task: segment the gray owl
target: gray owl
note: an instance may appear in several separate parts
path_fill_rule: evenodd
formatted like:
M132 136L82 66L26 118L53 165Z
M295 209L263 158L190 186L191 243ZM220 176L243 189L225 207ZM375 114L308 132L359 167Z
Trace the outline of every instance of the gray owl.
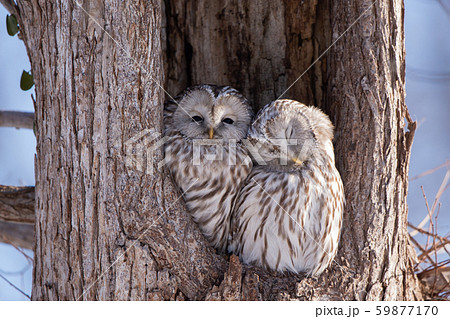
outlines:
M165 135L168 139L165 145L166 161L176 183L181 190L189 212L210 244L220 251L225 251L230 228L231 208L238 192L251 169L252 163L242 142L246 135L253 115L252 110L247 101L238 91L228 86L198 85L187 89L173 100L166 102L164 112Z
M239 256L245 263L258 265L264 268L279 271L301 272L315 276L323 272L336 256L340 234L344 202L343 185L335 164L332 140L333 136L333 126L328 117L318 109L292 100L276 100L260 110L249 130L248 139L258 152L251 151L255 164L244 185L238 195L232 215L231 238L229 251Z

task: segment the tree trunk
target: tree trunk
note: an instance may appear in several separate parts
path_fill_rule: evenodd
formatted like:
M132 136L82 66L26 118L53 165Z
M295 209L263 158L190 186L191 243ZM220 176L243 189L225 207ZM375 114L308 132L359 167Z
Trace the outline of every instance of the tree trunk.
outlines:
M32 298L36 300L113 299L200 299L223 274L226 261L207 246L200 232L187 215L168 174L163 170L149 174L130 165L127 152L129 143L147 128L161 133L163 93L157 84L163 81L160 40L161 7L159 1L151 1L136 7L134 3L85 1L80 9L75 2L19 1L21 30L30 57L36 88L37 157L36 162L36 239ZM144 163L158 163L162 158L162 149L156 149Z
M187 86L202 83L210 83L233 86L242 92L256 108L260 108L280 96L312 62L318 48L318 39L314 37L314 29L317 18L317 1L249 1L224 0L216 1L176 1L166 0L166 44L167 48L166 63L167 69L166 85L170 94L176 94ZM283 98L296 98L306 103L314 104L316 97L322 93L315 93L314 83L316 75L312 72L304 75L286 94ZM321 62L313 66L321 74Z
M402 1L381 2L377 1L346 36L330 49L329 59L326 109L333 116L336 127L336 143L337 165L344 181L347 205L341 240L340 254L359 276L357 297L367 300L404 300L421 299L417 278L414 274L415 252L408 239L406 198L408 189L408 175L411 145L416 125L410 118L405 102L405 58L404 35L404 9ZM359 1L357 5L350 7L342 2L332 2L330 11L336 13L331 17L332 40L345 31L346 25L342 21L352 22L370 5L370 1Z
M415 123L405 132L404 118L409 119L404 100L404 65L403 2L399 0L384 3L359 0L350 5L324 1L289 1L254 2L249 0L189 1L166 0L163 6L156 0L145 4L87 1L79 8L75 2L60 3L34 0L19 2L19 21L32 66L36 87L36 123L37 145L36 174L36 239L33 294L34 300L49 299L183 299L234 300L275 299L325 300L420 299L421 294L413 269L415 254L408 242L406 227L407 212L406 199L409 155ZM282 96L322 107L336 124L336 159L344 182L347 200L342 237L336 263L318 279L268 273L242 264L233 255L228 263L210 248L188 216L167 172L156 168L163 155L159 147L149 153L155 144L151 140L160 132L163 94L157 83L163 83L171 95L195 83L229 84L242 91L257 109L279 97L302 74L301 78ZM366 13L341 39L336 40L367 9ZM160 39L161 11L163 15L162 43ZM325 55L321 55L335 39L336 43Z
M259 282L259 291L271 292L261 297L272 298L387 300L422 299L417 279L413 272L415 253L407 238L407 209L406 200L408 181L409 154L415 127L410 118L405 103L404 9L402 0L388 2L356 1L351 4L328 1L288 1L256 2L248 1L188 1L183 3L167 0L166 4L167 16L167 88L174 93L188 85L199 83L231 84L244 92L256 109L277 98L291 98L323 108L330 116L336 127L335 138L337 164L344 182L347 202L339 253L335 260L341 265L336 266L317 283L308 278L295 285L280 286ZM211 298L220 299L221 292L230 290L224 283ZM258 277L251 270L246 272L241 285L245 286L245 279ZM284 91L300 77L288 91ZM246 299L242 292L239 298ZM282 292L274 293L280 287Z

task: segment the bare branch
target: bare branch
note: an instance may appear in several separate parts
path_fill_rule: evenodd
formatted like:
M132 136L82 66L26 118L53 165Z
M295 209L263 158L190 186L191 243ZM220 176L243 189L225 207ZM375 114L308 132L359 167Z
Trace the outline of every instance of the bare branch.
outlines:
M428 290L432 293L441 293L448 289L450 281L450 267L441 266L425 270L418 274L420 280L427 285Z
M432 259L428 254L426 250L415 240L413 236L409 235L409 238L414 245L423 253L418 257L419 263L424 262L422 261L426 258L432 264L434 263Z
M17 248L20 247L32 250L34 245L34 225L26 224L11 223L7 222L0 221L0 242L10 244Z
M440 169L444 167L450 167L450 160L447 159L445 162L433 168L415 176L410 178L409 181L413 181L427 175L431 174Z
M17 11L16 6L13 0L0 0L0 2L10 14L13 14L17 16Z
M30 301L31 299L31 297L29 296L19 288L7 279L7 278L0 274L0 278L2 278L4 280L11 286L18 291L23 295L29 299Z
M0 221L12 222L19 223L34 224L35 220L34 207L34 202L35 194L34 187L26 187L6 186L0 185Z
M420 228L419 228L408 222L408 227L409 227L419 232L420 233L430 236L432 236L432 234ZM436 237L442 241L443 240L445 241L446 239L444 237L436 235L438 236Z
M34 113L30 112L3 111L0 111L0 127L11 127L22 128L33 129L34 115Z
M423 220L419 223L418 228L421 228L429 221L433 214L437 204L440 198L450 184L447 184L449 179L450 179L450 170L447 170L447 172L435 197L435 199L432 207L431 210L430 210L426 196L422 186L421 187L424 199L426 204L427 210L427 214ZM411 231L411 236L415 236L418 232L417 231L413 231L412 233Z

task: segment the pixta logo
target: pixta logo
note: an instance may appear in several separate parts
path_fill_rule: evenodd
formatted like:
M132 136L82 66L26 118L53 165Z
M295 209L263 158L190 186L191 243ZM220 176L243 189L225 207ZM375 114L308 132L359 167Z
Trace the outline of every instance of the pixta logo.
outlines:
M247 165L246 161L252 160L257 165L264 166L273 161L282 166L294 163L298 165L302 165L302 159L307 158L309 153L314 146L310 143L304 141L303 145L298 145L299 141L295 139L266 139L262 140L253 138L244 139L239 142L234 139L185 139L183 142L183 149L186 148L187 143L191 143L189 156L191 156L190 164L194 166L204 165L206 163L216 161L220 161L227 165ZM170 161L176 160L180 154L175 154L172 152L167 152L164 156L164 148L170 138L152 129L146 129L132 137L125 142L126 162L127 167L149 174L153 174L155 169L160 170ZM238 163L237 156L238 147L244 150L250 156L246 156L243 163Z

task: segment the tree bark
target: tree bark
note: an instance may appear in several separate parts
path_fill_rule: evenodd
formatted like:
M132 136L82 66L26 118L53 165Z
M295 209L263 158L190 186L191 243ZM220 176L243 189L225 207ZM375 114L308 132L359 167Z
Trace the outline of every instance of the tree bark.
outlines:
M10 14L17 14L16 7L13 0L0 0L0 2Z
M413 272L414 252L408 241L406 227L407 212L406 199L409 156L414 127L409 118L404 99L404 66L403 1L396 0L386 3L358 0L350 5L331 2L278 0L269 3L231 0L209 1L165 1L163 8L157 0L145 4L87 1L79 8L75 2L56 3L35 0L19 1L21 30L30 58L36 85L37 158L36 163L36 238L33 299L110 299L319 300L401 300L422 299L418 282ZM336 263L317 279L294 275L269 273L240 263L234 255L228 263L210 248L188 216L166 170L145 173L163 158L160 148L130 168L130 146L145 141L143 147L132 148L137 156L154 145L146 130L161 133L162 92L156 83L163 83L163 65L167 72L166 87L171 95L195 83L229 84L242 91L257 109L279 97L300 75L305 74L283 96L321 107L330 115L336 127L336 159L344 182L347 199L341 243ZM323 52L368 8L359 21L322 57ZM162 42L160 32L162 10L164 14ZM403 118L409 121L408 132Z
M414 274L415 252L409 242L407 230L407 206L406 202L410 153L416 123L411 120L405 102L405 77L404 10L402 1L381 2L377 1L361 19L357 27L348 32L344 39L331 48L329 58L332 62L328 70L328 91L326 109L334 119L337 134L336 143L337 165L344 181L347 205L342 234L340 256L344 258L360 276L358 298L366 300L407 300L420 299L421 295L417 279ZM371 5L370 1L359 1L354 7L331 1L331 12L339 13L331 17L332 40L346 29L341 21L353 21L367 8Z
M34 200L35 194L34 187L26 187L6 186L0 185L0 242L7 243L17 247L22 247L28 249L33 249L34 241L34 224L35 220L34 207L35 202Z
M211 299L230 299L229 291L242 291L233 299L245 299L250 295L262 299L308 299L409 300L422 298L419 285L414 273L415 253L407 238L407 197L409 157L415 126L409 116L405 103L404 7L401 0L387 2L357 1L351 4L328 1L278 1L266 3L261 2L224 0L211 2L188 1L182 2L166 0L167 50L166 68L168 72L166 85L172 94L187 86L198 83L230 84L241 90L250 100L256 109L277 98L291 98L321 107L329 114L336 127L335 138L337 165L343 178L347 200L340 249L334 266L316 281L307 278L293 283L280 277L275 285L272 278L250 267L243 266L243 278L233 281L240 268L231 264L224 281L207 296ZM283 93L299 76L300 78L288 91Z
M37 156L36 161L36 241L32 296L34 300L52 300L97 299L106 300L149 299L201 299L212 285L222 276L226 261L209 248L198 229L189 218L167 172L163 170L148 174L134 166L127 166L127 142L149 129L161 133L163 94L157 83L163 82L160 40L160 2L152 1L142 4L107 1L84 1L81 8L73 1L55 2L35 1L18 1L20 12L19 22L31 63L36 85ZM158 149L147 159L157 163L162 159L162 149Z
M20 223L34 224L35 220L34 205L35 191L34 187L21 187L0 185L0 221Z
M318 41L314 36L314 27L317 20L317 0L309 1L296 1L292 0L263 2L227 0L211 1L178 1L166 0L166 68L167 72L166 85L170 94L177 94L187 86L202 83L212 83L222 85L230 85L241 91L252 103L258 109L280 96L312 62L318 48ZM316 75L312 72L304 75L283 97L299 99L305 103L316 104L315 98L323 94L313 91L321 89L311 85L315 80ZM322 61L313 66L321 74Z

